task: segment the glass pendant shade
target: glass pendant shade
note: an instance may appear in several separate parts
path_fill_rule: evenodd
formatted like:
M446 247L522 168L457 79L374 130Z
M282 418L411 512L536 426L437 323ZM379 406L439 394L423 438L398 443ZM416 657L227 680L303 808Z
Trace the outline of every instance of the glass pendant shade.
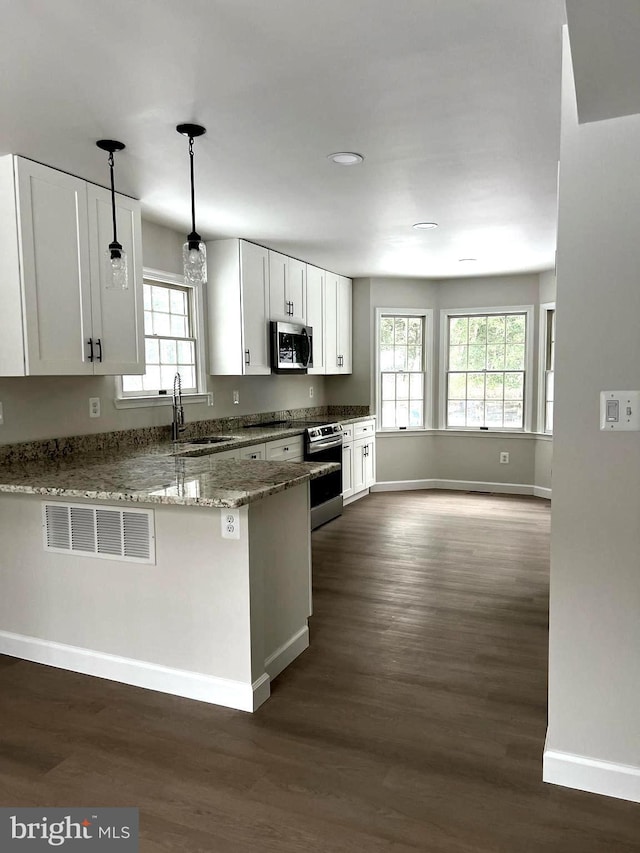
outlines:
M186 282L192 285L196 285L205 284L207 280L206 247L204 243L200 240L189 240L183 244L183 254L184 276Z
M127 290L129 286L128 277L128 265L126 253L119 244L111 244L104 254L105 260L105 289L110 290Z

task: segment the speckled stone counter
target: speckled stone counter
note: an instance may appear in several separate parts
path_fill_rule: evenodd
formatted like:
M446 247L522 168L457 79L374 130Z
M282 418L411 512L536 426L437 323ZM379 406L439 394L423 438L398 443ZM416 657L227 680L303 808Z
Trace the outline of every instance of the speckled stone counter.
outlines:
M0 467L0 492L114 501L188 505L211 507L239 507L293 487L339 468L338 464L328 463L269 462L257 460L216 460L215 453L189 458L161 454L157 448L155 452L108 460L104 457L85 457L75 460L4 466Z

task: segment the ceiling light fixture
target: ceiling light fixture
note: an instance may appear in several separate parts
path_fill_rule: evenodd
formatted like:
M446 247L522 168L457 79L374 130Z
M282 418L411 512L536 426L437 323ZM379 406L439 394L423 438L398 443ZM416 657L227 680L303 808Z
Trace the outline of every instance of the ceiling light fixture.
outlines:
M468 257L464 258L460 258L459 261L460 262L476 262L477 260L476 258Z
M328 159L329 159L338 165L347 166L355 165L363 162L365 156L354 152L337 152L328 155Z
M413 224L412 228L419 230L424 230L433 229L438 227L438 223L432 222L420 222Z
M114 175L114 152L125 150L125 145L119 141L111 140L100 140L95 143L100 149L109 152L108 162L110 170L111 196L113 231L113 239L105 253L107 272L105 279L105 289L128 289L128 280L127 257L125 252L117 237L116 209Z
M179 133L188 137L189 141L191 200L192 228L183 247L184 280L193 285L205 284L207 279L206 256L206 247L196 230L195 221L194 159L193 139L206 134L206 129L200 125L187 123L177 125L176 129Z

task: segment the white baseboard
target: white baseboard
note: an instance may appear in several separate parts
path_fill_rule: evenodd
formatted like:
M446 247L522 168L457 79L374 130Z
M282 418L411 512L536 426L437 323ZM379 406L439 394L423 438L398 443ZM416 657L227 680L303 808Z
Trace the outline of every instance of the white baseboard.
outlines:
M630 801L640 803L640 767L613 763L584 756L552 750L545 748L543 756L543 781L549 783L580 790Z
M148 662L118 656L23 635L0 631L0 653L51 666L157 691L250 712L254 711L270 696L270 677L266 672L253 684L216 677L196 672L171 668Z
M374 490L373 485L371 488L367 488L353 495L348 498L343 500L343 506L346 506L360 499L369 494L369 492Z
M433 489L471 491L523 495L533 495L551 499L551 489L545 489L525 484L503 483L441 479L419 479L417 480L409 480L387 481L378 482L371 487L371 491L377 492L390 491L423 490Z
M281 672L300 654L309 646L309 633L308 626L306 625L266 659L264 664L265 670L271 679L275 678Z

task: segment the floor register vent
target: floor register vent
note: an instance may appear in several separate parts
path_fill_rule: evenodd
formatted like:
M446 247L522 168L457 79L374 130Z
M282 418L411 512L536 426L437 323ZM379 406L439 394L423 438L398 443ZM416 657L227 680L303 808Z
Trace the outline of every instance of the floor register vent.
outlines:
M155 564L155 539L153 510L125 510L80 504L43 503L43 520L44 548L48 551L151 564Z

